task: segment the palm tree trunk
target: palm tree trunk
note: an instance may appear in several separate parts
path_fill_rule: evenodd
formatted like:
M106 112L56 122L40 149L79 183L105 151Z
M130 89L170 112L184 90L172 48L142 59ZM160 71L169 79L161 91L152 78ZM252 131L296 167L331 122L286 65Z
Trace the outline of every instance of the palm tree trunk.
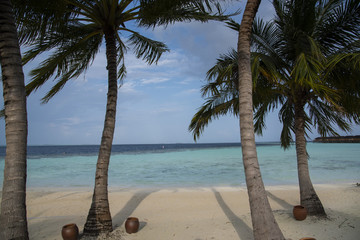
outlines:
M100 149L98 157L96 170L94 191L93 194L92 202L84 228L84 235L91 236L99 235L100 233L112 231L112 220L109 207L108 196L108 170L115 127L116 113L116 108L118 88L117 83L117 67L116 63L117 57L115 35L113 31L105 32L108 79L108 86L107 103L105 120Z
M262 179L256 150L253 120L252 91L252 80L250 62L250 41L252 24L258 8L260 4L260 0L248 0L240 27L238 42L239 70L239 102L240 124L241 141L242 147L243 161L249 198L254 236L254 240L271 239L278 240L285 239L275 219L270 206Z
M301 205L307 209L309 215L315 215L321 217L326 217L326 213L320 200L316 193L310 178L308 164L308 156L306 148L305 130L304 105L303 103L295 104L295 127L296 149L297 159L298 175L300 191L300 199Z
M0 2L0 60L2 72L3 91L5 110L6 152L1 206L0 227L0 239L28 239L28 232L26 214L26 177L27 131L26 97L20 50L15 23L10 0L4 0Z

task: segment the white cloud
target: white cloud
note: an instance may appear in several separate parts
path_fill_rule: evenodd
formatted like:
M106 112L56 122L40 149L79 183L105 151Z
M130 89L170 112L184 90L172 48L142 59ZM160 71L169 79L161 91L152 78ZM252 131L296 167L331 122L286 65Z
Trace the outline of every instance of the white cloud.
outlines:
M63 122L64 125L72 126L74 125L78 125L83 122L82 121L80 118L76 117L71 117L67 118L59 119L62 123Z
M140 80L142 84L157 84L169 81L169 79L167 78L151 78L153 79L149 78L151 79L142 79Z
M119 92L124 93L135 93L139 92L135 89L137 85L135 82L126 81L128 82L124 82L121 87L120 86Z
M200 94L200 90L198 89L192 88L194 89L188 89L179 93L179 95L184 95L182 94L186 95L199 94Z

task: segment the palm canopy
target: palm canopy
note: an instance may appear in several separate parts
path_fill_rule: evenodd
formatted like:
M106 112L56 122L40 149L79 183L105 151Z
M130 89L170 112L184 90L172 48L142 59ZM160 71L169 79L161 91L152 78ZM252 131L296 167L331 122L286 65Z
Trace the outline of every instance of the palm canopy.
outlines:
M125 42L120 36L120 32L129 32L130 36L127 40L129 44L133 46L136 56L144 58L149 64L158 60L162 53L168 50L166 46L162 43L149 39L130 29L125 26L127 22L138 19L139 13L139 6L131 6L132 1L127 0L119 1L112 0L100 1L74 1L72 0L67 2L77 7L73 10L75 15L66 26L66 31L54 31L49 33L42 39L32 46L30 50L25 53L23 60L25 64L43 52L53 50L49 58L42 62L38 68L31 71L32 80L27 86L27 90L28 94L42 85L53 76L59 80L56 83L43 99L45 103L60 90L69 79L77 77L87 69L92 62L99 51L104 39L105 32L114 31L117 45L117 60L119 67L119 78L125 73L124 60L124 55L127 49Z
M359 78L360 60L360 39L359 35L360 27L360 4L357 0L343 1L284 1L274 0L274 5L276 12L276 18L272 21L266 23L260 20L254 21L252 39L252 58L254 117L256 133L261 134L265 126L265 118L268 113L279 107L279 119L283 124L281 135L281 142L283 147L289 147L294 129L295 110L297 106L304 109L306 130L310 131L313 125L322 136L329 134L337 135L334 125L345 131L349 131L352 122L360 124L360 82ZM228 54L221 56L217 63L207 74L207 83L202 90L203 96L209 96L204 104L194 116L189 127L196 140L210 121L230 112L238 116L237 107L238 102L237 75L237 55L234 50ZM238 31L238 24L234 22L228 22L229 27Z
M55 31L59 31L61 27L65 25L68 20L74 16L74 12L71 11L76 7L69 4L63 0L54 0L50 1L36 0L11 0L14 8L14 14L18 31L19 39L19 44L30 44L33 42L39 41L41 39L49 32Z
M104 41L104 36L109 32L113 32L116 38L117 52L118 76L120 80L125 74L124 55L131 46L137 58L141 58L149 64L156 63L162 54L168 50L165 44L149 39L130 27L134 22L141 26L149 27L158 24L169 24L179 20L195 19L201 21L212 19L220 20L225 19L219 7L218 13L212 15L207 11L211 10L210 1L205 1L207 8L202 5L200 1L176 1L177 4L169 6L169 1L159 0L140 0L94 0L90 1L74 0L59 0L61 5L64 1L68 4L61 9L69 16L60 27L47 28L53 30L42 35L37 41L31 43L30 48L23 57L24 65L28 62L44 52L52 50L50 57L41 63L39 67L31 71L32 80L27 86L27 95L41 86L53 76L58 81L42 100L47 102L64 86L69 79L76 78L90 66ZM25 25L23 29L24 39L28 38L37 32ZM157 7L165 10L158 13ZM163 8L162 5L168 6L168 8Z
M191 21L194 20L198 21L205 22L209 20L227 20L229 16L236 15L240 12L236 12L229 15L224 15L224 12L218 0L174 0L170 1L166 0L140 0L141 4L144 6L141 10L141 18L139 22L140 26L153 27L160 25L166 25L177 22ZM215 13L210 15L209 12L213 12L214 7L217 11Z

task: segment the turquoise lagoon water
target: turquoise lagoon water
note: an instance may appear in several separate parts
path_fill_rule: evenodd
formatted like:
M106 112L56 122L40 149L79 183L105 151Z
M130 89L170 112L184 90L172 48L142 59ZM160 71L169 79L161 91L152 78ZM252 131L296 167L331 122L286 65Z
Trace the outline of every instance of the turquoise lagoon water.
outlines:
M109 186L123 188L153 188L182 187L245 186L245 180L240 146L236 144L156 144L154 145L114 145L109 170ZM27 187L32 188L40 187L61 188L93 187L97 156L98 146L39 146L28 148L28 174ZM310 156L309 161L310 174L313 183L353 183L360 182L360 144L340 144L308 143L307 149ZM277 185L298 184L295 146L285 151L277 144L258 144L257 149L263 179L266 185ZM5 148L0 146L0 184L2 187Z

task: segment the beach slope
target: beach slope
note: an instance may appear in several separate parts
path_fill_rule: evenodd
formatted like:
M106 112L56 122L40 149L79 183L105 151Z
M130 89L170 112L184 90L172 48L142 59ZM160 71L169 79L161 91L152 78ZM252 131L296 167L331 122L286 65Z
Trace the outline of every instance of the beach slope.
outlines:
M114 226L113 239L118 239L137 240L185 240L236 239L247 240L252 239L252 227L247 192L245 188L228 188L224 188L151 189L111 189L109 193L110 205ZM323 203L329 219L319 219L315 217L309 217L303 221L298 221L293 218L292 211L293 206L299 204L299 191L297 186L277 186L267 187L269 200L277 221L286 238L296 240L305 237L313 237L317 239L352 240L357 239L360 235L360 188L354 184L345 184L341 185L315 185L318 194ZM30 239L61 239L61 229L63 225L70 223L76 223L81 231L85 222L91 201L92 194L90 190L67 190L29 189L27 196L28 219ZM140 229L138 233L132 234L126 234L124 224L128 216L138 217L140 221ZM108 235L105 239L112 239Z

